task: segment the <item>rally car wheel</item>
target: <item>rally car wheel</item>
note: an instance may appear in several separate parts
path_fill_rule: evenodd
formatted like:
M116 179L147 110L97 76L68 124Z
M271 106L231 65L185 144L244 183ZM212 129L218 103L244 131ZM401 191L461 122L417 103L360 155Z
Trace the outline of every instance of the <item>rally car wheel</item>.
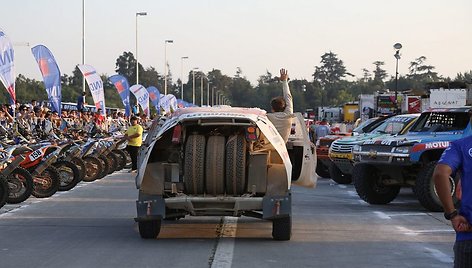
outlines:
M332 180L339 184L348 184L352 183L352 179L351 175L342 173L342 171L337 167L335 163L332 162L329 167L329 173Z
M439 212L443 211L443 209L435 188L434 181L432 176L437 162L434 161L427 163L424 167L419 173L415 183L414 190L419 201L422 206L430 211L435 212ZM457 184L459 180L459 175L450 178L451 195L455 204L459 203L456 197Z
M225 170L224 168L225 160L223 156L225 155L225 136L210 136L207 143L206 156L205 161L206 181L205 179L206 193L217 196L216 195L224 194L225 187L224 184L224 178Z
M382 184L378 175L375 167L365 164L358 164L354 166L353 173L353 180L355 188L360 198L370 204L388 204L396 198L400 191L400 186L394 185L386 185Z
M186 193L191 194L204 194L204 172L205 144L205 137L202 135L190 135L187 140L185 149L184 172L184 184Z
M226 185L226 193L229 195L240 195L244 193L245 186L246 164L246 138L242 135L234 135L229 137L226 146L226 169L225 173Z

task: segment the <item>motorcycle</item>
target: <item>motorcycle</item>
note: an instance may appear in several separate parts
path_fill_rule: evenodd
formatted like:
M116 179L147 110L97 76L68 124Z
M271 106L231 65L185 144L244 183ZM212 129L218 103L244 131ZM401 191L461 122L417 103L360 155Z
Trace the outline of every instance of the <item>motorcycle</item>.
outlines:
M20 167L20 163L26 158L23 156L18 156L15 158L13 157L13 153L17 148L17 146L11 146L6 149L1 148L0 155L0 165L1 169L0 174L0 178L2 185L5 181L6 185L7 194L5 197L5 201L11 204L15 204L23 202L31 196L33 189L33 179L30 173L26 170ZM0 198L0 204L2 199Z
M83 179L83 181L87 182L91 182L96 180L97 179L101 178L100 176L102 175L104 167L103 166L103 161L99 159L95 156L90 153L92 152L95 142L95 141L90 139L82 145L82 147L80 155L81 158L84 162L86 169L85 175Z
M38 198L50 197L59 190L61 178L56 168L52 165L57 159L61 148L45 143L47 144L38 144L32 147L23 146L19 154L23 155L26 158L20 164L21 167L29 171L33 178L33 190L32 195Z

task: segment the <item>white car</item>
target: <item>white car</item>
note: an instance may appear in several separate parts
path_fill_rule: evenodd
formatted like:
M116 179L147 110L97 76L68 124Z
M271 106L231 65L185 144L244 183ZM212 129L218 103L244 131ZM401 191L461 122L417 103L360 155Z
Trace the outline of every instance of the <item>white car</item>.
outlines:
M316 151L309 138L302 114L294 114L289 140L286 144L266 115L266 111L255 108L234 108L226 106L218 107L196 107L180 109L164 122L154 122L140 150L138 161L138 174L136 178L136 185L139 190L136 221L139 225L139 231L142 238L156 238L160 231L161 221L182 218L187 215L196 216L249 216L273 221L273 238L277 240L289 240L291 236L291 183L307 187L315 187L317 179L316 171Z

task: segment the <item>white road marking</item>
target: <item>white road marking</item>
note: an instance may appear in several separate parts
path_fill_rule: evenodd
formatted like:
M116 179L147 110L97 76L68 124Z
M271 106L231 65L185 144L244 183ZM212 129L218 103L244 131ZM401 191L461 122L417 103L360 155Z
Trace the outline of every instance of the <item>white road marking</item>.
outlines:
M446 229L439 229L421 230L412 230L402 226L396 226L396 228L404 234L410 236L416 236L420 234L435 233L454 233L454 231L452 228Z
M352 197L358 197L358 196L357 192L353 191L347 191L348 195Z
M211 266L213 268L230 268L232 264L233 255L234 251L235 238L236 234L238 217L224 217L223 222L222 228L220 236L214 256Z
M424 249L435 258L441 262L446 263L453 263L453 258L450 256L436 249L432 249L432 248L425 247Z
M342 189L346 189L348 187L346 185L338 184L338 187Z
M382 219L391 219L391 217L385 213L380 211L374 211L374 214L377 214L375 215Z

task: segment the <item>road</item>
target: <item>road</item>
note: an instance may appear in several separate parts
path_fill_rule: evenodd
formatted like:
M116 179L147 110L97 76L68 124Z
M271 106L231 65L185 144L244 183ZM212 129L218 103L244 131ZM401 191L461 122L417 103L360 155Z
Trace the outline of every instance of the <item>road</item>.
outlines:
M443 219L442 213L428 213L416 201L410 189L404 189L392 204L383 206L371 206L358 198L352 185L338 185L327 179L320 179L316 189L293 188L293 235L291 241L281 242L271 240L271 223L252 218L212 217L190 217L174 222L165 222L157 240L141 240L134 220L137 191L134 186L134 179L127 173L121 172L92 183L81 183L71 191L57 194L47 199L32 198L20 205L8 205L0 209L0 267L314 267L452 267L454 234L449 223Z

